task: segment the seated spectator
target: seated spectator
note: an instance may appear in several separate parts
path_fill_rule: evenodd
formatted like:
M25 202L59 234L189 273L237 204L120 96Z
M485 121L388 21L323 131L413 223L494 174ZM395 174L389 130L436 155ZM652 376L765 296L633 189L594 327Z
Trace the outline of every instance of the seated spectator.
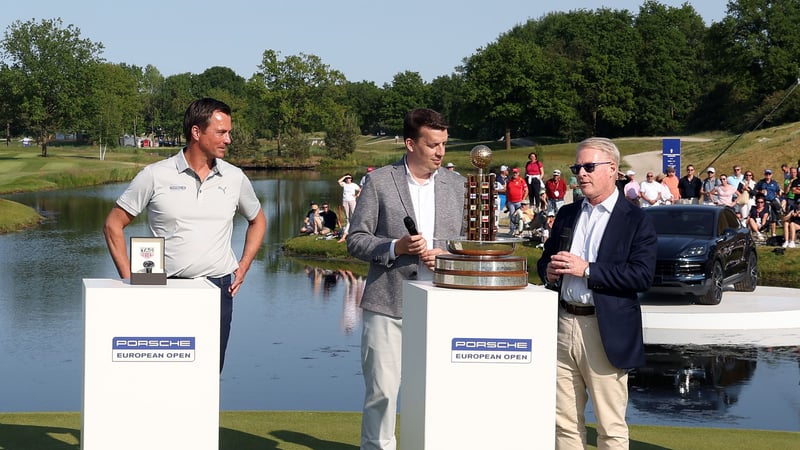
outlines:
M555 218L555 213L550 210L547 214L545 222L542 228L542 238L541 243L537 244L537 248L543 248L545 243L550 235Z
M516 235L520 236L527 226L534 220L535 216L535 211L530 207L528 199L521 201L520 209L515 210L515 217L511 218L516 222L517 226Z
M788 212L784 217L784 239L783 248L796 248L796 235L800 227L800 211L795 209Z
M300 230L301 233L312 234L318 234L322 231L323 225L322 217L320 217L319 212L319 208L317 204L311 201L310 209L307 213L304 219L304 223Z
M770 209L767 204L763 194L756 194L755 207L751 208L749 216L747 220L747 227L751 232L755 234L757 239L761 241L766 240L762 232L770 224Z
M322 225L321 233L326 235L334 232L338 227L338 217L336 213L330 209L328 203L322 203L322 209L319 215L321 217L323 226Z

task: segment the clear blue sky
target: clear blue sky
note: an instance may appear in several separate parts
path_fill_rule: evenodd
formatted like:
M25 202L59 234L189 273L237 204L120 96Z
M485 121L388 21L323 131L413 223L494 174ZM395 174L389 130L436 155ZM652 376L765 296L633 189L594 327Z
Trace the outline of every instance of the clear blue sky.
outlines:
M626 9L637 15L644 0L567 0L553 1L531 0L455 0L444 2L432 0L400 0L389 2L378 0L131 0L7 0L0 9L0 24L3 34L15 20L62 18L64 26L72 24L81 29L81 36L104 45L103 58L112 63L126 63L143 67L151 63L165 76L186 72L199 73L213 66L227 66L246 79L257 71L265 49L275 49L282 57L304 53L319 56L323 63L342 72L349 81L373 81L380 86L405 70L417 72L428 82L438 76L451 74L462 61L516 25L531 19L537 19L550 12L601 8ZM661 0L662 4L678 7L684 3L690 3L708 24L722 20L727 10L727 0Z

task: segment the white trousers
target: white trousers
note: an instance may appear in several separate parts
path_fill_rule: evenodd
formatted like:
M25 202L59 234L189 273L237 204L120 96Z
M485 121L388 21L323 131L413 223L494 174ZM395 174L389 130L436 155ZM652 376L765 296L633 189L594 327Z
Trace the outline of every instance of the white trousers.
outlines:
M370 311L363 310L362 325L361 353L362 369L365 385L365 396L362 420L361 443L361 450L396 450L395 430L396 426L397 403L401 379L402 320Z

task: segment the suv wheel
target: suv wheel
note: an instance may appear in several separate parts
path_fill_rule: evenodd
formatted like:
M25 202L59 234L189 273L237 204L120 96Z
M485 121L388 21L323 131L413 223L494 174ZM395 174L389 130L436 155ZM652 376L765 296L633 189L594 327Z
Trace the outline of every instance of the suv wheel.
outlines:
M697 298L697 303L707 305L716 305L720 303L722 298L723 282L723 272L721 264L717 261L716 261L713 266L710 279L708 280L709 286L708 292L704 295Z
M742 292L753 292L757 286L758 277L757 256L754 250L748 255L745 277L743 280L734 284L734 290Z

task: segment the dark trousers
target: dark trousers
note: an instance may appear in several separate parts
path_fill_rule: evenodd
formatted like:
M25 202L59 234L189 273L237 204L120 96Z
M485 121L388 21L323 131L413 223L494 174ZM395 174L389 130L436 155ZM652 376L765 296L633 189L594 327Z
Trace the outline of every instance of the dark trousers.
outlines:
M232 275L227 275L217 278L207 277L207 279L220 288L220 364L219 369L221 374L224 365L225 355L230 333L232 319L233 305L233 297L229 289L231 284Z
M210 277L206 278L220 288L220 361L219 370L221 374L224 365L225 355L230 333L232 319L233 305L233 297L229 290L233 276L229 274L218 278ZM169 277L172 278L183 278L181 277Z

